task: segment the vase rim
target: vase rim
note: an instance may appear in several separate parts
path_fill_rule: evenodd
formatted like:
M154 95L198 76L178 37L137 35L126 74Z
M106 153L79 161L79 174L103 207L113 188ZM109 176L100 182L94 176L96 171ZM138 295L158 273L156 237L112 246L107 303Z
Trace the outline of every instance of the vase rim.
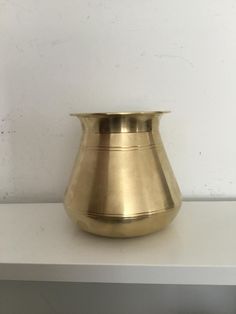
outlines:
M116 112L100 112L82 113L71 113L70 116L82 117L103 116L114 116L139 115L155 115L169 113L172 111L164 110L160 110L162 111L130 111L124 112L126 111Z

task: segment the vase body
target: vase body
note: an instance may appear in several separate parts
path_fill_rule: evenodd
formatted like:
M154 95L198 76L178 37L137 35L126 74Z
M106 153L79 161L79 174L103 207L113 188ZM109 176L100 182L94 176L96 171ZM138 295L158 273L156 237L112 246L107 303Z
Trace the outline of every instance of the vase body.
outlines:
M162 143L159 131L159 121L163 112L142 112L130 113L73 114L81 120L83 131L78 155L76 159L68 187L65 194L64 203L66 210L71 218L84 230L94 234L111 237L129 237L147 234L163 228L171 222L176 215L181 205L181 195Z

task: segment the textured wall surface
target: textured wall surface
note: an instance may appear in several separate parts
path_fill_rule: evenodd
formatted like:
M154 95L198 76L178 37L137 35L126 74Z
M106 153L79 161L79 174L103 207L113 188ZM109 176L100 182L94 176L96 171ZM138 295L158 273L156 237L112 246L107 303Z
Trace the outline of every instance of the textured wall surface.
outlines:
M0 198L0 202L36 202L61 201L79 142L80 129L78 120L68 117L69 112L84 111L103 111L169 109L173 112L163 118L161 128L166 148L184 196L188 198L236 198L236 147L235 143L236 125L236 2L232 0L181 0L177 1L165 0L95 0L91 1L85 0L0 0Z

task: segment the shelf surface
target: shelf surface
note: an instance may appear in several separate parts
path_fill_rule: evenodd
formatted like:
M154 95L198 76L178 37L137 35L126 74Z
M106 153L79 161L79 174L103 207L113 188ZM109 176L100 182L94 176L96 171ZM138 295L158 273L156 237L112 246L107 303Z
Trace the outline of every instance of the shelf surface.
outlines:
M0 280L64 281L81 282L144 283L167 284L191 284L236 285L236 201L226 201L210 202L184 202L178 215L171 225L164 230L144 237L128 239L112 239L93 236L82 231L70 221L65 212L62 204L0 204Z

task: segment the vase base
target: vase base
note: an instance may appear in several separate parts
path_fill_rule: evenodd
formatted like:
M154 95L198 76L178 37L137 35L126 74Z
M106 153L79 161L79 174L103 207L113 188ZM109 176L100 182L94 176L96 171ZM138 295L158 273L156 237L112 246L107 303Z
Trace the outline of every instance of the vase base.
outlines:
M144 235L149 234L162 229L166 227L174 219L177 214L179 210L180 206L177 208L171 209L155 213L155 214L139 216L130 218L122 218L103 216L90 216L81 214L78 218L78 224L81 229L87 232L101 236L107 237L118 238L124 238L135 237Z

